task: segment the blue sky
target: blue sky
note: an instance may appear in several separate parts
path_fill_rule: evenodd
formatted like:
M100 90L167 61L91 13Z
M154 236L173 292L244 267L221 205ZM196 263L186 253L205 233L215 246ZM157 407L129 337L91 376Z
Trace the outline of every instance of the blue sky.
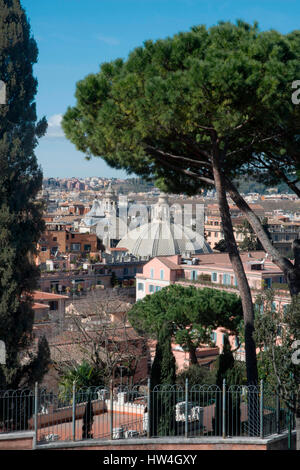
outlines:
M76 82L87 75L98 71L101 63L120 57L126 58L128 54L133 48L142 44L145 40L163 38L188 29L195 24L213 25L222 20L234 21L239 18L251 23L257 19L261 29L276 29L284 33L299 28L300 4L299 0L20 0L31 22L32 31L39 48L39 60L34 70L39 82L37 101L38 116L47 116L49 124L48 135L41 139L36 154L46 177L91 176L116 177L127 177L124 172L111 169L101 158L95 158L90 161L86 161L83 154L77 151L73 145L65 139L59 124L62 115L69 105L75 104L74 94Z

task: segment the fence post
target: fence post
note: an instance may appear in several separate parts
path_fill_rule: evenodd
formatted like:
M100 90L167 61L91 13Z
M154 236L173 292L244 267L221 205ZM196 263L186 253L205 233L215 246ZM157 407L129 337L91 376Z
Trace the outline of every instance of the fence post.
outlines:
M226 437L226 381L224 377L223 381L222 394L222 436L224 440Z
M110 438L112 441L113 437L113 380L111 380L110 387Z
M72 438L74 442L76 439L76 384L74 380L73 384L72 395Z
M34 396L35 400L34 403L34 431L35 435L34 440L34 447L36 447L38 440L38 382L35 382L35 389Z
M280 434L281 431L280 426L280 401L279 392L277 389L276 398L276 426L277 434Z
M260 438L264 439L264 384L263 380L261 380L260 385Z
M151 408L151 383L150 378L148 378L148 382L147 397L147 438L150 438L150 426Z
M189 388L188 378L186 378L185 387L185 438L189 437L188 436L188 386Z

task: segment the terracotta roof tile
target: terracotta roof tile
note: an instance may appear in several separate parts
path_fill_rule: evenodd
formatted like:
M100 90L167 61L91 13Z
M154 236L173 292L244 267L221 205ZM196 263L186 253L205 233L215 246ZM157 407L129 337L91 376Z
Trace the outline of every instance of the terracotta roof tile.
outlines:
M45 304L43 304L35 302L32 307L34 309L49 309L50 307L49 305Z
M58 300L62 299L69 300L69 298L70 297L57 294L50 293L39 291L34 291L33 295L33 299L37 301L42 300L50 300L48 301L54 300Z

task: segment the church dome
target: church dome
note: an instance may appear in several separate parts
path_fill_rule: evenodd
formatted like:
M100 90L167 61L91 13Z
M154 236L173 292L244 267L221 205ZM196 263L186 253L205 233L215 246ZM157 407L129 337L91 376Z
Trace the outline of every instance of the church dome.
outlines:
M129 232L117 245L120 248L126 248L132 254L136 256L147 257L165 256L179 254L193 254L210 253L212 252L209 246L201 235L190 229L181 225L162 220L155 220L151 223L145 224Z
M126 236L118 243L118 247L127 249L131 254L136 256L147 257L166 256L180 254L194 254L211 253L212 251L202 235L185 226L170 221L170 212L166 194L161 194L157 203L153 209L153 221L140 226L128 232Z

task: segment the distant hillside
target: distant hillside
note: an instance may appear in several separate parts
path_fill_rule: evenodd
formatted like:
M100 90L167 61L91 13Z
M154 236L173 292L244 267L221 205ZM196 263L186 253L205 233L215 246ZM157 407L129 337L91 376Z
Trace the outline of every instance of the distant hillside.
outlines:
M238 178L235 182L238 186L240 192L245 194L250 193L269 194L268 188L269 190L270 188L263 184L256 181L256 180L247 177ZM288 193L288 194L292 193L292 192L288 186L284 183L280 184L275 187L278 189L278 193Z
M114 189L123 194L127 194L131 192L139 193L140 192L146 192L151 191L154 187L153 183L151 183L147 182L140 178L130 178L125 181L126 182L118 183L114 184L113 187Z

